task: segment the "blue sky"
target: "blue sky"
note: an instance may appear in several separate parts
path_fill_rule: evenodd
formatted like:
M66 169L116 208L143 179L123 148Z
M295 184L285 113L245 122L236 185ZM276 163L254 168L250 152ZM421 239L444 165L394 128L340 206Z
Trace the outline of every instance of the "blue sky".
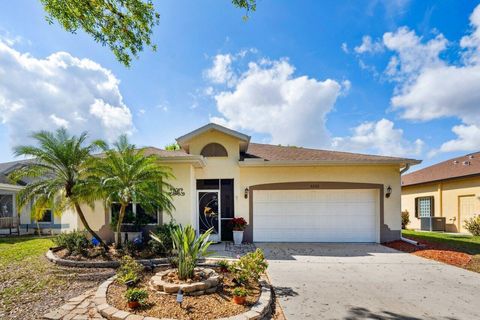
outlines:
M259 0L257 10L246 23L242 19L243 11L233 8L229 1L159 1L154 3L161 16L160 25L154 30L154 41L158 47L158 52L144 51L129 69L116 61L112 53L81 32L73 35L54 25L46 24L40 2L23 0L4 2L0 11L0 151L0 162L13 159L11 146L28 142L28 132L65 126L73 132L88 130L93 136L110 139L123 132L129 133L136 144L163 147L179 136L212 120L251 135L252 141L411 157L425 160L423 166L480 149L480 117L476 116L480 100L480 29L480 9L476 12L477 1L379 1L287 1Z

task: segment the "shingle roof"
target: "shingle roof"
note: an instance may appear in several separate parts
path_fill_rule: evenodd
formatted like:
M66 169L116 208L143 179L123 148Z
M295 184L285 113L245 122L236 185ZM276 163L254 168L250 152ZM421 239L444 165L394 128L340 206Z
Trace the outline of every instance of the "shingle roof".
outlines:
M405 175L402 178L402 186L406 186L444 180L475 175L480 175L480 152L469 154L463 156L447 160Z
M413 159L363 154L344 152L305 148L301 147L281 146L265 144L250 143L248 149L242 158L259 158L268 161L306 161L345 162L349 163L354 162L389 162L408 163L415 164L421 162Z

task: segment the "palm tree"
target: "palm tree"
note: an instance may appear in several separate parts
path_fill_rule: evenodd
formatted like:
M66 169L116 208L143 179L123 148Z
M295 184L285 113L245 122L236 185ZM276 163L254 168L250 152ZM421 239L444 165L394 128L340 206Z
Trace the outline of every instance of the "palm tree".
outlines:
M89 179L91 186L97 186L98 192L104 198L106 206L110 206L113 202L119 204L120 208L115 228L116 234L116 247L121 246L121 228L126 209L129 205L134 202L141 205L147 212L155 212L160 209L169 213L173 207L170 194L171 185L166 182L167 179L173 178L170 169L159 164L158 160L155 155L145 156L143 149L136 149L135 145L130 144L126 136L122 135L114 144L113 149L103 146L104 155L95 161L89 170Z
M60 215L65 209L74 208L86 230L106 247L103 241L90 227L81 208L81 203L87 203L93 207L94 200L98 199L94 189L85 187L85 173L92 158L92 153L106 144L99 140L90 143L86 142L88 136L86 131L78 136L68 134L63 127L55 132L41 131L33 134L32 138L37 142L37 146L20 145L14 148L14 156L25 156L33 159L27 162L9 176L16 181L25 178L31 180L17 195L18 206L22 208L29 203L33 203L32 210L32 215L38 216L38 211L48 206L54 215Z

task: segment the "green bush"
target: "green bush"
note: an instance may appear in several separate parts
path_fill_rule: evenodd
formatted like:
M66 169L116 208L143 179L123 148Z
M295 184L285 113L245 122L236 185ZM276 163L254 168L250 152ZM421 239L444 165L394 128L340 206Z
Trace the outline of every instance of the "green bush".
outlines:
M244 297L248 295L248 291L243 287L235 287L233 291L232 292L233 295L236 296L240 297Z
M123 256L120 262L120 266L117 270L116 275L117 275L117 279L120 283L130 285L136 284L140 279L140 275L143 269L143 266L137 262L130 256Z
M410 222L409 216L409 212L405 210L401 212L401 217L402 229L406 229L406 227Z
M230 266L230 263L226 260L221 260L217 262L218 267L219 267L223 270L221 271L228 270Z
M152 232L152 235L157 239L151 239L148 243L151 249L154 254L163 255L170 255L173 249L173 243L171 235L174 229L178 228L178 225L171 221L167 224L164 224L158 227L155 232Z
M86 236L85 232L74 231L67 233L62 233L56 236L53 241L57 246L61 246L66 248L70 254L80 254L85 255L85 254L90 246L90 244Z
M464 226L472 235L476 236L480 236L480 215L477 215L464 221Z
M247 254L242 257L237 261L230 265L229 269L232 273L235 280L239 284L245 284L250 281L258 281L261 274L265 272L268 266L268 264L265 259L263 251L260 249L256 249L256 251Z
M179 226L172 229L171 234L174 249L177 256L178 262L177 272L180 280L184 280L192 278L194 275L194 270L197 264L199 258L209 255L208 248L211 244L211 243L208 239L213 229L210 229L198 237L196 235L195 229L190 225L185 227ZM150 236L156 241L161 242L154 234Z
M136 301L141 303L145 302L143 301L148 298L148 293L147 291L143 289L133 288L129 288L125 293L125 299L126 297L127 301L132 302Z

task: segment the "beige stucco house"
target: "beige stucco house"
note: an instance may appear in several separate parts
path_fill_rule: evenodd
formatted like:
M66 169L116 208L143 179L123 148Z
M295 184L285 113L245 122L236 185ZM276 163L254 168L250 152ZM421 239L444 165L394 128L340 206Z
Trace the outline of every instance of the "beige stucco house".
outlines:
M465 219L480 213L480 153L474 153L445 161L405 175L402 178L402 211L408 211L411 223L406 227L413 229L420 229L420 225L421 217L445 217L445 231L452 232L469 232L463 227Z
M257 242L382 242L400 238L401 222L400 216L401 206L401 171L420 161L409 159L252 143L248 135L214 124L209 124L176 139L182 150L170 151L147 147L146 153L157 155L163 165L170 167L175 177L170 183L174 186L172 192L175 209L172 215L177 223L193 225L199 233L211 227L215 229L213 240L229 240L233 237L229 221L234 217L244 217L249 224L245 232L245 240ZM99 202L93 210L85 206L86 216L92 227L106 237L113 236L109 225L114 208L107 209ZM60 217L53 217L53 222L62 230L82 229L81 223L73 212L66 212ZM171 217L165 213L159 212L147 222L153 225L168 221ZM130 211L136 215L145 215L140 205L132 204Z

